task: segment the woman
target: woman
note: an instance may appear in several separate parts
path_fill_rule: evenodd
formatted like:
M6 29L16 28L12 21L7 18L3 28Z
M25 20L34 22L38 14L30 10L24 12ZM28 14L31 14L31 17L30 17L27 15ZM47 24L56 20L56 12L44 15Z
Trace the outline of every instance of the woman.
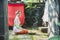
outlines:
M21 24L19 18L21 15L21 11L17 10L15 19L14 20L14 25L13 30L14 34L27 34L29 32L25 29L23 29Z

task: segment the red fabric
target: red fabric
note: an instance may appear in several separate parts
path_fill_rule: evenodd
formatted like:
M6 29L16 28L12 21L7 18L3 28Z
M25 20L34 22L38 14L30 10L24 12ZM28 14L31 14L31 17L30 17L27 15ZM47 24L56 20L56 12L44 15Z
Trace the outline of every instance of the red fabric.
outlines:
M20 19L21 23L23 26L25 17L24 14L24 4L8 4L8 24L9 26L13 26L14 22L14 19L16 15L15 13L17 10L21 10L22 12L22 16L21 14Z

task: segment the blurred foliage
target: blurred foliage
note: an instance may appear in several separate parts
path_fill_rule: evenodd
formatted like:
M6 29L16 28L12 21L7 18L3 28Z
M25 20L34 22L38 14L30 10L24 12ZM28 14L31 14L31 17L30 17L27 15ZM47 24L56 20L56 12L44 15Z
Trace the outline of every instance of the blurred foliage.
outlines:
M42 3L43 4L39 3L26 3L25 6L25 22L24 27L33 27L42 26L42 18L44 11L44 5L46 4Z
M59 35L55 35L55 36L48 39L49 40L60 40L60 36Z

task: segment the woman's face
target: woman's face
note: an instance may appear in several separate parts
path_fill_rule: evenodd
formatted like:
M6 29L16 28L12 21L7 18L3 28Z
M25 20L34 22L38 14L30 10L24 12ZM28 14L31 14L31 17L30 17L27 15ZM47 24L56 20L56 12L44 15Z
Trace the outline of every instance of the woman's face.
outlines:
M19 12L18 15L19 17L21 14L21 12Z

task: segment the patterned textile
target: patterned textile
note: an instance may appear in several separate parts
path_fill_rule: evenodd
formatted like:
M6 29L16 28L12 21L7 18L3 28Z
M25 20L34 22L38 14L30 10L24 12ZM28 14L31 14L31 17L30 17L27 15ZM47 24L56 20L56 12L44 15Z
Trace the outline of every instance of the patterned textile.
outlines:
M58 15L59 11L58 0L47 0L48 4L47 6L48 10L48 15L49 21L48 19L49 23L49 26L48 24L49 30L48 28L49 38L50 38L54 36L55 35L59 35L59 28L57 24L58 22Z

